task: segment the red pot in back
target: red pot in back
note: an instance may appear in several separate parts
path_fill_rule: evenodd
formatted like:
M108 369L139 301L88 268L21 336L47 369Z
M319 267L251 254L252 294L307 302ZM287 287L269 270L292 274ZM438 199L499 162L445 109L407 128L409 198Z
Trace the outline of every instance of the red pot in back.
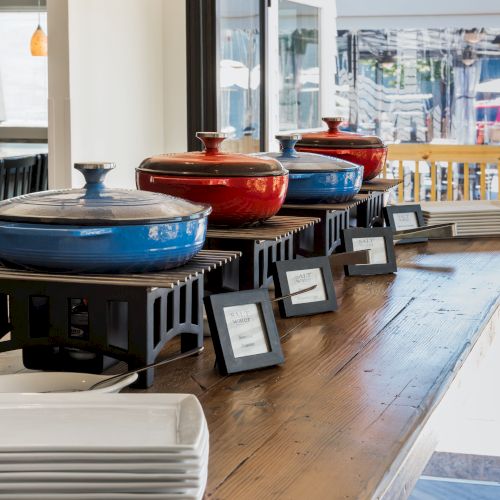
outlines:
M284 201L288 185L288 171L276 160L264 157L257 158L249 155L224 153L219 150L220 144L227 135L213 132L198 132L197 137L202 140L206 151L158 155L144 160L136 170L136 182L139 189L158 192L209 204L213 207L208 222L213 225L242 226L265 220L278 212Z
M359 134L341 131L338 129L344 118L336 117L331 118L322 118L328 124L328 130L314 133L304 133L301 140L297 143L296 147L297 151L301 151L322 154L340 158L365 167L363 179L368 180L372 179L380 173L386 160L387 154L387 148L379 137Z

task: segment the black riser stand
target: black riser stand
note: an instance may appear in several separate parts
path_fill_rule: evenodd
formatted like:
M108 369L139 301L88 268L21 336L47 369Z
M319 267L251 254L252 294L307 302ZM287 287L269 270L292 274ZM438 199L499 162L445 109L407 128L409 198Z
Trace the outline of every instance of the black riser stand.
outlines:
M203 345L202 299L203 295L203 275L201 274L172 288L165 288L83 283L69 283L0 279L0 289L4 294L0 304L2 336L11 331L11 340L0 343L0 351L23 348L23 360L26 368L49 370L63 370L99 373L109 365L110 358L127 362L129 369L137 368L153 362L166 343L177 335L181 335L181 348L183 352ZM88 327L83 337L78 338L71 329L72 319L72 299L86 299L88 306ZM152 369L140 375L135 387L148 387L153 383L154 373ZM74 349L97 354L90 359L74 359L85 355L70 350ZM8 308L6 304L5 295L8 295Z
M240 259L232 266L225 265L223 269L222 284L219 290L235 290L254 289L269 286L273 279L272 275L273 263L279 261L292 259L294 255L294 234L291 233L276 240L268 240L229 239L221 238L208 238L205 247L209 249L238 250L242 252ZM217 276L212 272L208 279L212 280L212 275ZM214 287L209 283L210 288Z
M384 192L372 192L367 200L356 207L355 207L357 214L357 227L383 227L384 223L383 215L384 199Z

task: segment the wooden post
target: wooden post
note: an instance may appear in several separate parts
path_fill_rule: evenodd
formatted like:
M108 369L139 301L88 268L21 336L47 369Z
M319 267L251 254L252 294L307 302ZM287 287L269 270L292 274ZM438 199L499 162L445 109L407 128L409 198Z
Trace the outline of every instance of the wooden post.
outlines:
M414 201L419 203L420 199L420 180L419 165L419 161L416 161L415 164L414 185Z
M399 160L399 169L398 177L403 180L403 184L399 186L398 187L398 202L401 203L404 201L404 174L403 161Z
M486 164L481 162L480 167L480 197L481 201L486 199Z
M437 175L436 162L432 160L431 165L431 201L436 201L437 197L437 184L436 186L437 180Z
M464 185L463 190L464 188L463 197L464 195L464 200L469 200L470 198L469 174L469 170L470 168L469 163L465 163L464 168Z
M448 164L447 169L447 200L449 201L453 201L453 164L450 160L446 163Z

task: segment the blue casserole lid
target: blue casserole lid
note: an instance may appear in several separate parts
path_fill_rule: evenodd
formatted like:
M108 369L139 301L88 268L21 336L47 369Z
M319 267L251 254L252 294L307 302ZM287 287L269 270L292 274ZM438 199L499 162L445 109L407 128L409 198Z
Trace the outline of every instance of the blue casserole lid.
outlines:
M351 162L342 159L324 155L296 151L295 146L302 136L299 134L284 134L275 136L280 143L281 149L280 153L271 152L258 154L276 159L291 173L325 173L339 171L352 171L360 169L360 166Z
M209 205L196 203L168 195L146 191L105 188L103 181L107 173L116 166L112 163L77 163L74 167L84 175L87 184L81 189L71 189L44 191L20 196L0 202L0 220L6 221L85 226L102 226L135 225L178 222L206 217L212 211Z

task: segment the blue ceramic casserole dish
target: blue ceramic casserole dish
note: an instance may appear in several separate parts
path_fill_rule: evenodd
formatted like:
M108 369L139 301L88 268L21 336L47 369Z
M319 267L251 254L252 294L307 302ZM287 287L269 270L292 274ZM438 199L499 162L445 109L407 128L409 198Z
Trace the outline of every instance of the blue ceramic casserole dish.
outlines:
M282 150L278 153L262 153L278 160L289 172L289 184L285 203L339 203L351 200L360 190L363 178L363 167L344 160L328 156L311 153L297 152L294 145L302 138L300 134L276 135Z
M195 255L204 245L208 215L212 208L163 194L132 190L104 188L103 178L114 165L101 163L88 164L76 164L75 168L81 171L87 180L84 188L41 192L17 197L0 202L0 261L6 265L36 270L72 273L127 273L159 271L182 265Z

